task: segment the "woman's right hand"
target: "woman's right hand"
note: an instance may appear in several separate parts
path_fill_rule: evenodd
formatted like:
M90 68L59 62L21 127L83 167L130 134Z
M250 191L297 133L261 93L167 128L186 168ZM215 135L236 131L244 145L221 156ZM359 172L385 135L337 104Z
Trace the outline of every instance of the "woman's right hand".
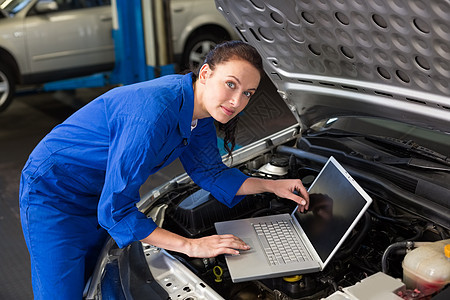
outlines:
M249 250L250 248L244 241L233 235L229 234L208 236L196 239L192 239L181 236L161 228L157 227L151 234L141 241L148 244L158 247L183 253L191 257L206 258L214 257L223 254L228 254L235 255L239 254L239 250Z
M223 235L216 235L208 236L196 239L189 239L189 246L187 250L186 254L191 257L208 258L217 256L221 254L225 254L238 255L240 250L249 250L250 248L246 243L237 237L233 235L229 234Z

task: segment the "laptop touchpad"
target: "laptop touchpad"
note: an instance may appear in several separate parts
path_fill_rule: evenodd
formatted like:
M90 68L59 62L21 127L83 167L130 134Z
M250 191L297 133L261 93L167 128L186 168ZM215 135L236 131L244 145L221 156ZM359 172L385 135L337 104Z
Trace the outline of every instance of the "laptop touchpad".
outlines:
M236 256L248 254L252 254L252 253L256 252L254 245L255 245L255 241L251 238L249 237L245 237L240 239L246 243L246 244L250 246L250 249L248 250L239 250L240 254L238 255L229 255L232 256Z

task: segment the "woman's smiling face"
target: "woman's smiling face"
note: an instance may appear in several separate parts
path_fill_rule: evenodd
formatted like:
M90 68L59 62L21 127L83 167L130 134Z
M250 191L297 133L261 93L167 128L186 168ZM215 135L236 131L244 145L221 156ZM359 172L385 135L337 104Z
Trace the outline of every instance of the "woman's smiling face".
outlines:
M207 63L202 67L199 73L199 81L204 85L203 94L201 98L202 109L205 114L212 117L219 122L225 124L243 110L248 103L251 97L255 93L260 81L260 74L258 70L247 61L240 59L233 59L217 65L213 71Z

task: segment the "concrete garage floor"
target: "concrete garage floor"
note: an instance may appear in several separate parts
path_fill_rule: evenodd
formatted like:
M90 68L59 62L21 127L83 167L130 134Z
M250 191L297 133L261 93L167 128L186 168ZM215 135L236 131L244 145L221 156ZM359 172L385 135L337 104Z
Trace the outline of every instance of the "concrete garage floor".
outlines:
M29 259L28 253L21 230L18 203L18 190L21 170L30 153L38 142L55 126L63 121L75 111L112 87L81 89L74 91L66 91L43 93L22 93L14 99L12 105L4 112L0 113L0 299L32 299L31 281ZM266 87L259 97L252 100L241 117L238 144L247 144L279 130L296 122L290 112L278 96L274 88L269 81L265 78L261 84ZM181 164L177 160L160 172L151 176L141 189L141 194L146 193L155 187L183 172Z

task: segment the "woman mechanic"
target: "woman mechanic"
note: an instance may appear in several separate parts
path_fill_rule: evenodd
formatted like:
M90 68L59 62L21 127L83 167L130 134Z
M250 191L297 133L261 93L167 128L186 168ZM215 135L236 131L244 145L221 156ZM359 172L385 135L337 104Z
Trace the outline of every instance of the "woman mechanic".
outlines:
M20 207L22 227L30 255L33 291L36 299L81 299L86 280L93 270L101 248L109 234L121 249L134 241L141 241L158 247L183 253L192 257L212 257L222 254L236 254L249 248L242 240L232 235L217 235L194 239L186 238L160 228L136 208L136 203L140 200L139 189L149 176L179 157L188 175L200 186L208 191L219 201L231 207L248 194L268 192L296 201L301 211L308 208L309 197L300 180L269 180L247 177L238 170L226 167L222 162L218 149L214 119L225 127L225 144L230 154L234 146L234 117L242 111L256 91L263 73L261 57L253 47L241 41L231 41L219 45L210 52L197 74L170 75L145 82L113 89L89 103L51 131L33 150L22 172L20 191Z

